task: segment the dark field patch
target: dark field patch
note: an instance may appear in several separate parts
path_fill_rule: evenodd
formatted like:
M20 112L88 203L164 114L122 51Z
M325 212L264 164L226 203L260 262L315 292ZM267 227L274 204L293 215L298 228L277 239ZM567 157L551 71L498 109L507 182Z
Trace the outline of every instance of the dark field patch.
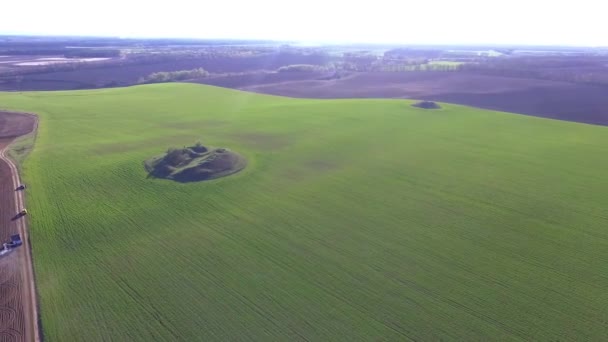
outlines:
M418 108L427 109L440 109L441 107L436 103L432 101L421 101L411 105Z
M36 122L36 118L33 114L22 113L6 112L0 111L0 138L11 138L26 134L32 131Z
M365 73L355 73L347 77L330 81L312 80L286 82L279 84L265 84L253 86L245 85L237 88L245 90L275 95L304 98L413 98L423 100L446 102L496 110L591 124L608 125L608 88L603 86L588 85L554 81L482 75L462 72L369 72Z
M512 90L495 93L480 94L459 92L422 96L424 98L494 110L510 112L569 121L600 125L608 125L608 88L597 86L585 86L573 84L567 84L553 87L538 87L527 90Z

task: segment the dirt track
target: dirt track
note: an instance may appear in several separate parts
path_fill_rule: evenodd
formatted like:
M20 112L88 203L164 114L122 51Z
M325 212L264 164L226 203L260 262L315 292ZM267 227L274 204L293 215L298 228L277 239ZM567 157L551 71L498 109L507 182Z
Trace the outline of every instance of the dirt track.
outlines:
M20 182L16 167L5 155L6 148L12 140L11 138L0 138L0 242L6 242L12 234L20 233L24 244L0 259L0 341L40 341L36 296L30 246L25 216L17 219L16 215L19 210L24 207L23 198L23 192L14 190ZM26 133L35 128L35 116L17 116L0 113L0 122L8 123L0 129L0 134L11 136ZM7 130L7 126L15 129L15 131ZM24 131L24 127L30 127Z

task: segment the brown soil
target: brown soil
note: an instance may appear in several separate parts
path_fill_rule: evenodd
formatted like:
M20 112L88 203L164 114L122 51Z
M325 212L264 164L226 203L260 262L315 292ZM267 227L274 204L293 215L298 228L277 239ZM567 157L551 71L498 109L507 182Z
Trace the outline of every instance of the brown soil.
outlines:
M23 277L21 273L21 268L16 265L20 262L17 252L13 251L12 253L0 258L0 332L11 331L11 335L17 341L26 341L24 325L25 318L24 301ZM0 160L0 206L1 210L0 221L0 243L8 241L11 234L18 233L17 223L11 220L15 214L15 200L11 170L7 164ZM3 149L11 141L7 139L0 140L0 149Z
M290 97L313 98L405 98L446 102L496 110L591 124L608 125L608 87L554 81L481 75L462 72L403 72L399 73L379 72L353 73L340 79L326 80L314 79L266 84L262 81L257 85L244 84L235 88L256 92Z
M12 138L29 133L33 130L36 122L36 117L31 114L6 112L0 111L0 139Z
M39 341L38 318L31 260L29 240L26 228L26 216L15 219L15 215L23 205L23 192L14 190L19 182L16 167L5 158L4 150L12 140L12 137L29 132L35 128L36 118L32 115L20 115L4 113L0 113L0 129L0 182L0 243L8 241L10 235L20 233L24 244L20 247L16 248L13 252L0 258L0 340L15 341Z

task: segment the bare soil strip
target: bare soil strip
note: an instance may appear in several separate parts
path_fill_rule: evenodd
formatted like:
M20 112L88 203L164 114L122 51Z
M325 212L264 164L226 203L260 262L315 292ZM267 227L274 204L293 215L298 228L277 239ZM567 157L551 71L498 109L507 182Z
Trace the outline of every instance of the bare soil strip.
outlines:
M14 191L21 182L20 181L16 166L6 155L6 149L12 139L0 139L0 224L0 238L4 243L10 235L20 233L24 245L15 249L8 255L0 259L0 340L21 341L40 341L41 337L38 322L38 310L29 236L25 217L16 218L16 214L24 207L24 195L22 191ZM21 121L15 122L16 116L8 115L11 119L6 119L6 113L0 113L0 118L4 117L5 122L9 122L8 127L17 128L17 135L29 132L36 128L36 122L31 120L32 116L20 116L28 123ZM5 129L1 132L7 136L16 136L10 131ZM24 126L29 126L29 130L24 131Z
M601 86L571 83L567 82L480 75L460 72L361 72L336 79L323 80L310 73L312 78L304 80L277 80L261 75L261 79L252 80L243 76L222 79L218 78L201 80L204 83L267 94L301 98L402 98L446 102L488 109L598 125L608 125L608 87Z
M35 115L27 113L6 112L0 111L0 138L13 138L30 133L34 130L36 125L37 119Z

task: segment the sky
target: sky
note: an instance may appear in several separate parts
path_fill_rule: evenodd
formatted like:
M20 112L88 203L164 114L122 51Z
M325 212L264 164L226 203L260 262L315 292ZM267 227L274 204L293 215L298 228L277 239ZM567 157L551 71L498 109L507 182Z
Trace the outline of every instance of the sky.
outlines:
M266 39L310 42L444 44L506 44L608 46L608 35L603 21L608 4L602 6L603 0L448 0L416 1L374 0L368 1L320 0L295 1L289 0L150 0L146 1L132 0L6 0L0 7L0 34L88 35L103 36L141 37Z

